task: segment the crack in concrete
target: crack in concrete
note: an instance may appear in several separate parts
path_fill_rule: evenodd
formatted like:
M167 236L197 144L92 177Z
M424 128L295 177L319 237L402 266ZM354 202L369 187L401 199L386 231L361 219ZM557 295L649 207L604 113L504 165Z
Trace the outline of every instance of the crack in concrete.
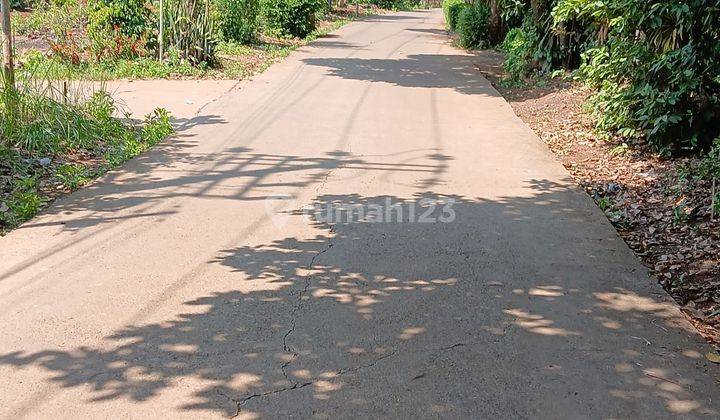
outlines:
M318 380L314 380L303 382L293 382L290 380L285 370L294 360L298 353L295 353L292 360L285 362L282 367L283 374L288 381L293 383L292 385L276 389L261 393L256 393L248 396L240 400L234 399L221 392L221 394L232 401L237 405L237 412L231 418L237 417L241 411L243 406L249 401L255 398L269 396L306 387L315 384ZM340 369L335 372L337 376L341 376L373 367L382 361L398 354L398 348L377 358L373 361L369 363L352 367L348 367ZM448 346L439 348L430 354L438 352L452 350L461 347L479 344L476 342L467 343L459 342ZM426 376L427 372L423 372L411 379L415 380ZM319 252L315 257L319 256L323 252ZM291 347L285 347L288 349Z
M308 382L300 383L296 382L291 386L281 388L261 393L252 394L240 400L232 398L225 394L219 391L219 393L229 399L236 404L236 412L229 418L234 418L238 416L241 411L243 406L249 401L253 399L258 397L262 397L302 388L307 386L312 385L313 382Z
M467 345L466 343L460 342L452 345L440 348L439 351L445 351L457 348L458 347L462 347Z
M309 274L305 279L305 283L303 289L299 292L295 303L291 311L291 326L283 337L283 350L292 354L292 358L281 365L281 371L286 381L292 384L292 385L262 393L249 395L241 400L233 399L226 395L225 396L237 404L237 411L231 418L237 417L245 404L253 398L262 397L292 390L303 388L307 386L312 385L315 381L303 382L298 382L290 379L286 370L289 365L294 361L298 354L288 343L288 338L295 330L297 322L297 312L301 309L303 298L306 295L310 285L310 281L313 275ZM333 245L330 241L326 247L314 255L307 266L308 270L312 269L317 258L331 249Z
M303 289L299 293L290 315L291 315L291 327L285 334L283 338L283 347L284 351L294 353L297 355L290 347L287 342L288 338L295 330L297 319L296 314L302 305L302 301L310 286L310 279L314 275L310 274L305 277L305 283ZM333 246L332 242L329 242L326 247L314 255L308 265L308 270L312 270L313 267L317 258L328 251ZM290 363L286 363L285 367Z
M220 391L217 392L237 405L237 411L229 418L234 418L238 416L246 403L255 398L270 396L288 391L296 390L315 384L318 380L313 380L305 382L294 382L292 385L272 390L265 392L252 394L240 400L231 397ZM336 371L336 376L342 376L349 373L354 373L367 368L373 367L378 363L397 354L397 348L391 352L376 359L370 363L353 367L343 368ZM291 361L284 363L283 368L290 364ZM287 376L283 370L283 373L287 379Z
M397 354L397 349L394 349L393 351L376 359L372 362L367 364L348 368L343 368L335 372L339 376L345 375L344 374L356 372L374 366L378 363L383 360L391 357Z

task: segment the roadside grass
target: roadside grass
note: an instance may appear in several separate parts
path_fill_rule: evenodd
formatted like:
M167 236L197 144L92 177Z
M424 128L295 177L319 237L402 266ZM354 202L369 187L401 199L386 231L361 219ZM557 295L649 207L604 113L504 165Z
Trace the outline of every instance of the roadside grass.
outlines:
M70 102L54 100L54 92L26 90L19 92L6 92L0 98L0 113L2 117L0 151L0 236L31 218L58 196L81 187L109 170L142 153L172 133L169 114L164 109L157 109L140 123L132 123L115 117L116 105L107 92L97 91L84 101Z

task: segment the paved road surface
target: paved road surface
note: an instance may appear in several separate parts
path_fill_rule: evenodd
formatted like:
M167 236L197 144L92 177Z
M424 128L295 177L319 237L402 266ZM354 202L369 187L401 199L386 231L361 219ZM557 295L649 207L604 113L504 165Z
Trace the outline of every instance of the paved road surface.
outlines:
M6 418L154 417L293 417L646 418L718 416L718 368L705 362L707 347L636 260L598 210L473 66L473 57L449 46L438 10L380 16L352 24L302 50L249 83L205 107L202 114L187 122L177 137L85 189L59 201L44 214L0 241L0 378L0 413Z

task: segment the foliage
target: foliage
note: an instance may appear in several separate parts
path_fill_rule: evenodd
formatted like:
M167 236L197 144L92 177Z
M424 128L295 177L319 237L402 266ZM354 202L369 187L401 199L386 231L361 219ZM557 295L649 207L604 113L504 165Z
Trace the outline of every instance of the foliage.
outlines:
M504 67L506 75L504 82L509 85L515 86L522 85L526 76L531 72L532 68L533 55L536 50L538 41L538 36L531 24L524 27L514 28L508 32L501 48L505 53Z
M260 9L259 0L214 0L216 12L223 40L228 40L240 42L249 42L254 38L258 27L258 18Z
M720 181L720 137L714 141L713 146L703 159L701 161L697 172L700 177L706 179L716 178Z
M116 29L126 35L140 37L146 36L152 20L152 12L147 1L143 0L88 0L89 27L88 31L101 31L107 28Z
M508 82L515 83L532 71L550 75L554 69L580 69L577 75L598 90L591 101L598 130L609 136L618 136L627 140L644 139L661 151L671 153L706 150L720 132L720 45L720 0L550 0L498 0L503 25L508 31L504 45Z
M136 57L142 55L147 43L151 40L154 29L154 17L152 11L145 0L88 0L88 16L87 35L90 41L92 52L98 57Z
M370 0L366 3L373 4L383 9L392 10L404 10L413 9L421 6L423 0Z
M60 3L55 1L37 8L30 13L20 14L13 15L12 20L13 29L17 34L26 35L36 32L42 32L49 31L52 39L56 39L65 36L71 31L80 30L86 26L87 22L87 7L75 0Z
M521 26L527 14L527 2L524 0L499 0L498 3L501 18L507 27L514 28Z
M10 188L9 192L0 204L0 232L7 227L15 226L27 220L35 215L47 201L39 195L37 177L26 176L14 181ZM0 146L0 152L4 148Z
M586 53L582 73L586 80L600 90L593 100L598 110L598 126L601 130L627 137L646 138L659 149L669 152L707 148L720 131L720 43L720 0L695 0L680 2L665 0L644 1L636 0L612 0L602 4L573 0L576 4L572 11L578 17L591 20L593 26L608 38ZM557 10L558 19L563 19L571 12Z
M456 29L459 36L459 44L464 48L481 48L489 45L488 33L489 29L490 9L487 4L482 1L476 1L473 5L463 8L457 19Z
M215 59L214 54L218 39L215 20L210 5L210 0L165 0L164 11L165 28L164 35L168 46L178 52L181 58L195 65L206 65L212 63Z
M457 27L457 24L460 13L466 8L470 5L464 0L443 0L443 7L446 23L449 30L455 31Z
M264 19L268 28L277 35L304 38L316 29L318 16L327 6L326 0L262 0L262 11Z
M87 169L83 165L67 163L60 166L57 170L55 176L67 190L74 191L78 189L81 186L85 184L90 180L87 173Z

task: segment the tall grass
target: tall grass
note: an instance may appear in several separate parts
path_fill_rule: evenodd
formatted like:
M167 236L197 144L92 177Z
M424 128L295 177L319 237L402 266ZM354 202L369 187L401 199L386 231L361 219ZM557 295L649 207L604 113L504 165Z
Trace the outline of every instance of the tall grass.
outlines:
M217 42L216 23L211 10L210 0L164 0L164 27L165 40L169 48L175 50L185 59L195 64L212 63L214 59L214 53Z
M19 225L33 216L61 191L71 191L108 170L143 152L172 132L168 112L160 108L148 115L143 123L137 124L118 118L119 108L109 93L104 90L102 85L60 82L36 77L20 79L16 89L3 89L0 93L0 197L0 234Z

